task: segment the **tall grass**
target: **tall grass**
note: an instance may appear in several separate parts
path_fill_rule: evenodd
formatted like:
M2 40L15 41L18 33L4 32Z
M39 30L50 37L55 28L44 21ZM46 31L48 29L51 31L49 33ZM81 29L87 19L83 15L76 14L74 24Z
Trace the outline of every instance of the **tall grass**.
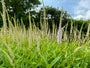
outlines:
M4 0L2 0L3 10L2 16L4 25L5 25L2 29L1 27L0 36L0 68L4 67L7 68L66 68L64 67L69 68L89 68L90 66L90 46L89 48L90 42L90 23L89 23L86 35L85 38L82 34L82 32L83 24L80 31L76 30L78 29L73 26L73 22L71 19L71 27L70 34L67 34L67 28L68 24L63 27L61 27L62 20L62 14L61 12L60 23L59 30L63 31L62 32L62 34L57 34L58 30L55 26L55 24L51 25L53 26L53 28L52 32L48 26L48 22L49 21L45 20L45 15L44 17L44 21L40 21L41 29L37 28L33 19L33 22L31 22L31 17L29 12L29 27L27 31L25 28L25 24L24 26L22 18L21 20L21 24L18 23L20 23L18 19L15 18L17 17L10 18L9 14L6 11L4 3ZM7 22L9 23L9 27L7 29L6 24L6 15L7 17ZM57 35L61 37L59 41L57 39ZM13 19L14 24L13 26L12 21ZM45 12L44 10L44 13L46 16ZM44 9L45 11L45 8ZM6 30L3 30L4 29Z

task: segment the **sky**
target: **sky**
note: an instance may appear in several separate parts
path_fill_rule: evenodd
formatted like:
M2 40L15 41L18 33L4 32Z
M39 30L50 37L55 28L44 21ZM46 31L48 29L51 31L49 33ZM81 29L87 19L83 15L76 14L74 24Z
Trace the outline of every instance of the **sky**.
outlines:
M53 7L61 10L62 6L65 12L66 10L72 17L72 18L80 20L81 19L85 20L90 19L90 0L43 0L44 2L45 7L46 6L50 6L51 7L52 6ZM39 8L36 9L39 10L42 5L40 5ZM42 3L42 0L39 1Z

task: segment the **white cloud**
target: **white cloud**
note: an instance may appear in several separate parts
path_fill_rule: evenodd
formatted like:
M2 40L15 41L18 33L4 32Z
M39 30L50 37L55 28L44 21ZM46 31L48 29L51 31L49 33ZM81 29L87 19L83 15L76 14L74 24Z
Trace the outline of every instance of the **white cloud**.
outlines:
M74 7L74 14L77 15L73 18L76 19L81 19L85 20L90 19L90 0L80 0L77 6Z
M84 15L85 10L82 9L82 10L75 11L75 14Z
M90 10L88 10L86 14L86 19L90 19Z
M79 20L84 18L84 16L83 15L79 15L73 18Z
M82 0L79 2L79 6L87 9L90 9L89 5L90 7L90 0Z

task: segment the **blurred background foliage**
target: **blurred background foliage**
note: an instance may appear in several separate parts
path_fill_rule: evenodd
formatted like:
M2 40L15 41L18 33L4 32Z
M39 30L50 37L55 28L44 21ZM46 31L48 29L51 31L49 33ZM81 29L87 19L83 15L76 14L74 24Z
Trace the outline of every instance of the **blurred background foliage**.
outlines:
M40 16L42 21L43 21L44 14L43 11L44 11L42 7L38 13L36 10L32 10L39 6L41 4L39 0L5 0L5 2L6 8L12 20L12 17L15 17L20 20L22 17L23 21L24 24L27 30L29 26L28 16L28 12L30 12L32 21L34 20L36 25L39 27L40 21ZM58 27L59 25L60 18L61 10L51 7L46 6L45 8L46 10L46 19L47 19L49 24L48 24L51 29L52 29L52 24L55 23L55 26ZM90 20L85 21L83 20L75 20L73 19L74 26L77 27L78 27L79 31L81 27L84 22L84 28L83 26L82 32L86 33L88 24L90 21ZM71 22L71 15L66 12L68 11L63 11L63 15L62 26L65 26L68 22L68 33L70 30L70 28L71 24L70 26ZM3 23L2 22L2 18L0 15L0 27L2 27ZM2 6L1 0L0 1L0 10L2 13L2 7L1 4Z

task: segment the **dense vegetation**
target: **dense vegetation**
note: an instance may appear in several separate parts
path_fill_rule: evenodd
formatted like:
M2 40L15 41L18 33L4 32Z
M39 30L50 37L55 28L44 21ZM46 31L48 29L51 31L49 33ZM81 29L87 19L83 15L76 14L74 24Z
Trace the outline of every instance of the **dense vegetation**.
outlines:
M28 12L30 12L31 18L33 23L33 19L34 19L36 26L37 24L40 29L40 16L42 21L43 21L44 14L43 13L44 9L42 7L39 12L35 11L35 8L39 6L37 5L40 5L41 4L39 0L13 0L15 1L11 0L5 0L5 2L6 8L10 17L10 18L15 17L20 20L22 17L23 21L24 24L26 29L27 28L28 30L29 25ZM52 26L50 25L55 24L56 27L60 27L57 25L59 25L61 10L51 7L46 6L45 8L46 12L46 19L48 19L48 25L50 28L51 30L52 28ZM84 26L82 31L83 31L85 34L87 30L87 26L90 21L90 20L85 21L81 20L73 20L73 24L74 23L76 24L74 26L78 28L80 31L80 28L84 22ZM71 18L70 14L67 13L67 11L63 11L63 15L62 19L63 17L62 26L65 26L68 22L68 33L70 30ZM2 18L0 14L0 27L4 26L3 25ZM2 12L2 4L1 0L0 1L0 12Z
M24 24L22 23L24 22L23 19L20 20L15 17L13 17L13 19L10 17L8 12L5 11L7 10L3 10L3 13L2 11L1 15L3 14L2 18L3 20L3 25L5 25L1 28L0 29L0 68L89 68L90 66L90 23L87 23L88 24L86 28L85 25L86 23L85 23L80 26L79 27L78 21L75 21L71 19L68 21L72 23L66 23L65 26L62 24L63 25L61 29L62 31L62 38L60 43L57 42L57 36L58 28L54 22L51 26L52 28L52 31L50 27L48 27L49 23L47 19L46 21L45 14L44 15L44 20L43 22L40 18L40 23L38 28L38 24L36 27L35 21L31 19L31 17L30 12L28 16L29 21L29 25L28 29L26 29ZM5 9L4 1L2 0L2 6L4 6L3 9ZM83 28L85 28L87 29L84 34L83 32ZM7 28L6 20L7 19L8 26ZM78 25L78 27L74 26L77 25ZM77 22L76 24L73 22ZM60 19L62 18L61 16ZM79 22L82 23L84 22ZM44 9L45 11L45 8ZM8 17L5 17L6 16Z

